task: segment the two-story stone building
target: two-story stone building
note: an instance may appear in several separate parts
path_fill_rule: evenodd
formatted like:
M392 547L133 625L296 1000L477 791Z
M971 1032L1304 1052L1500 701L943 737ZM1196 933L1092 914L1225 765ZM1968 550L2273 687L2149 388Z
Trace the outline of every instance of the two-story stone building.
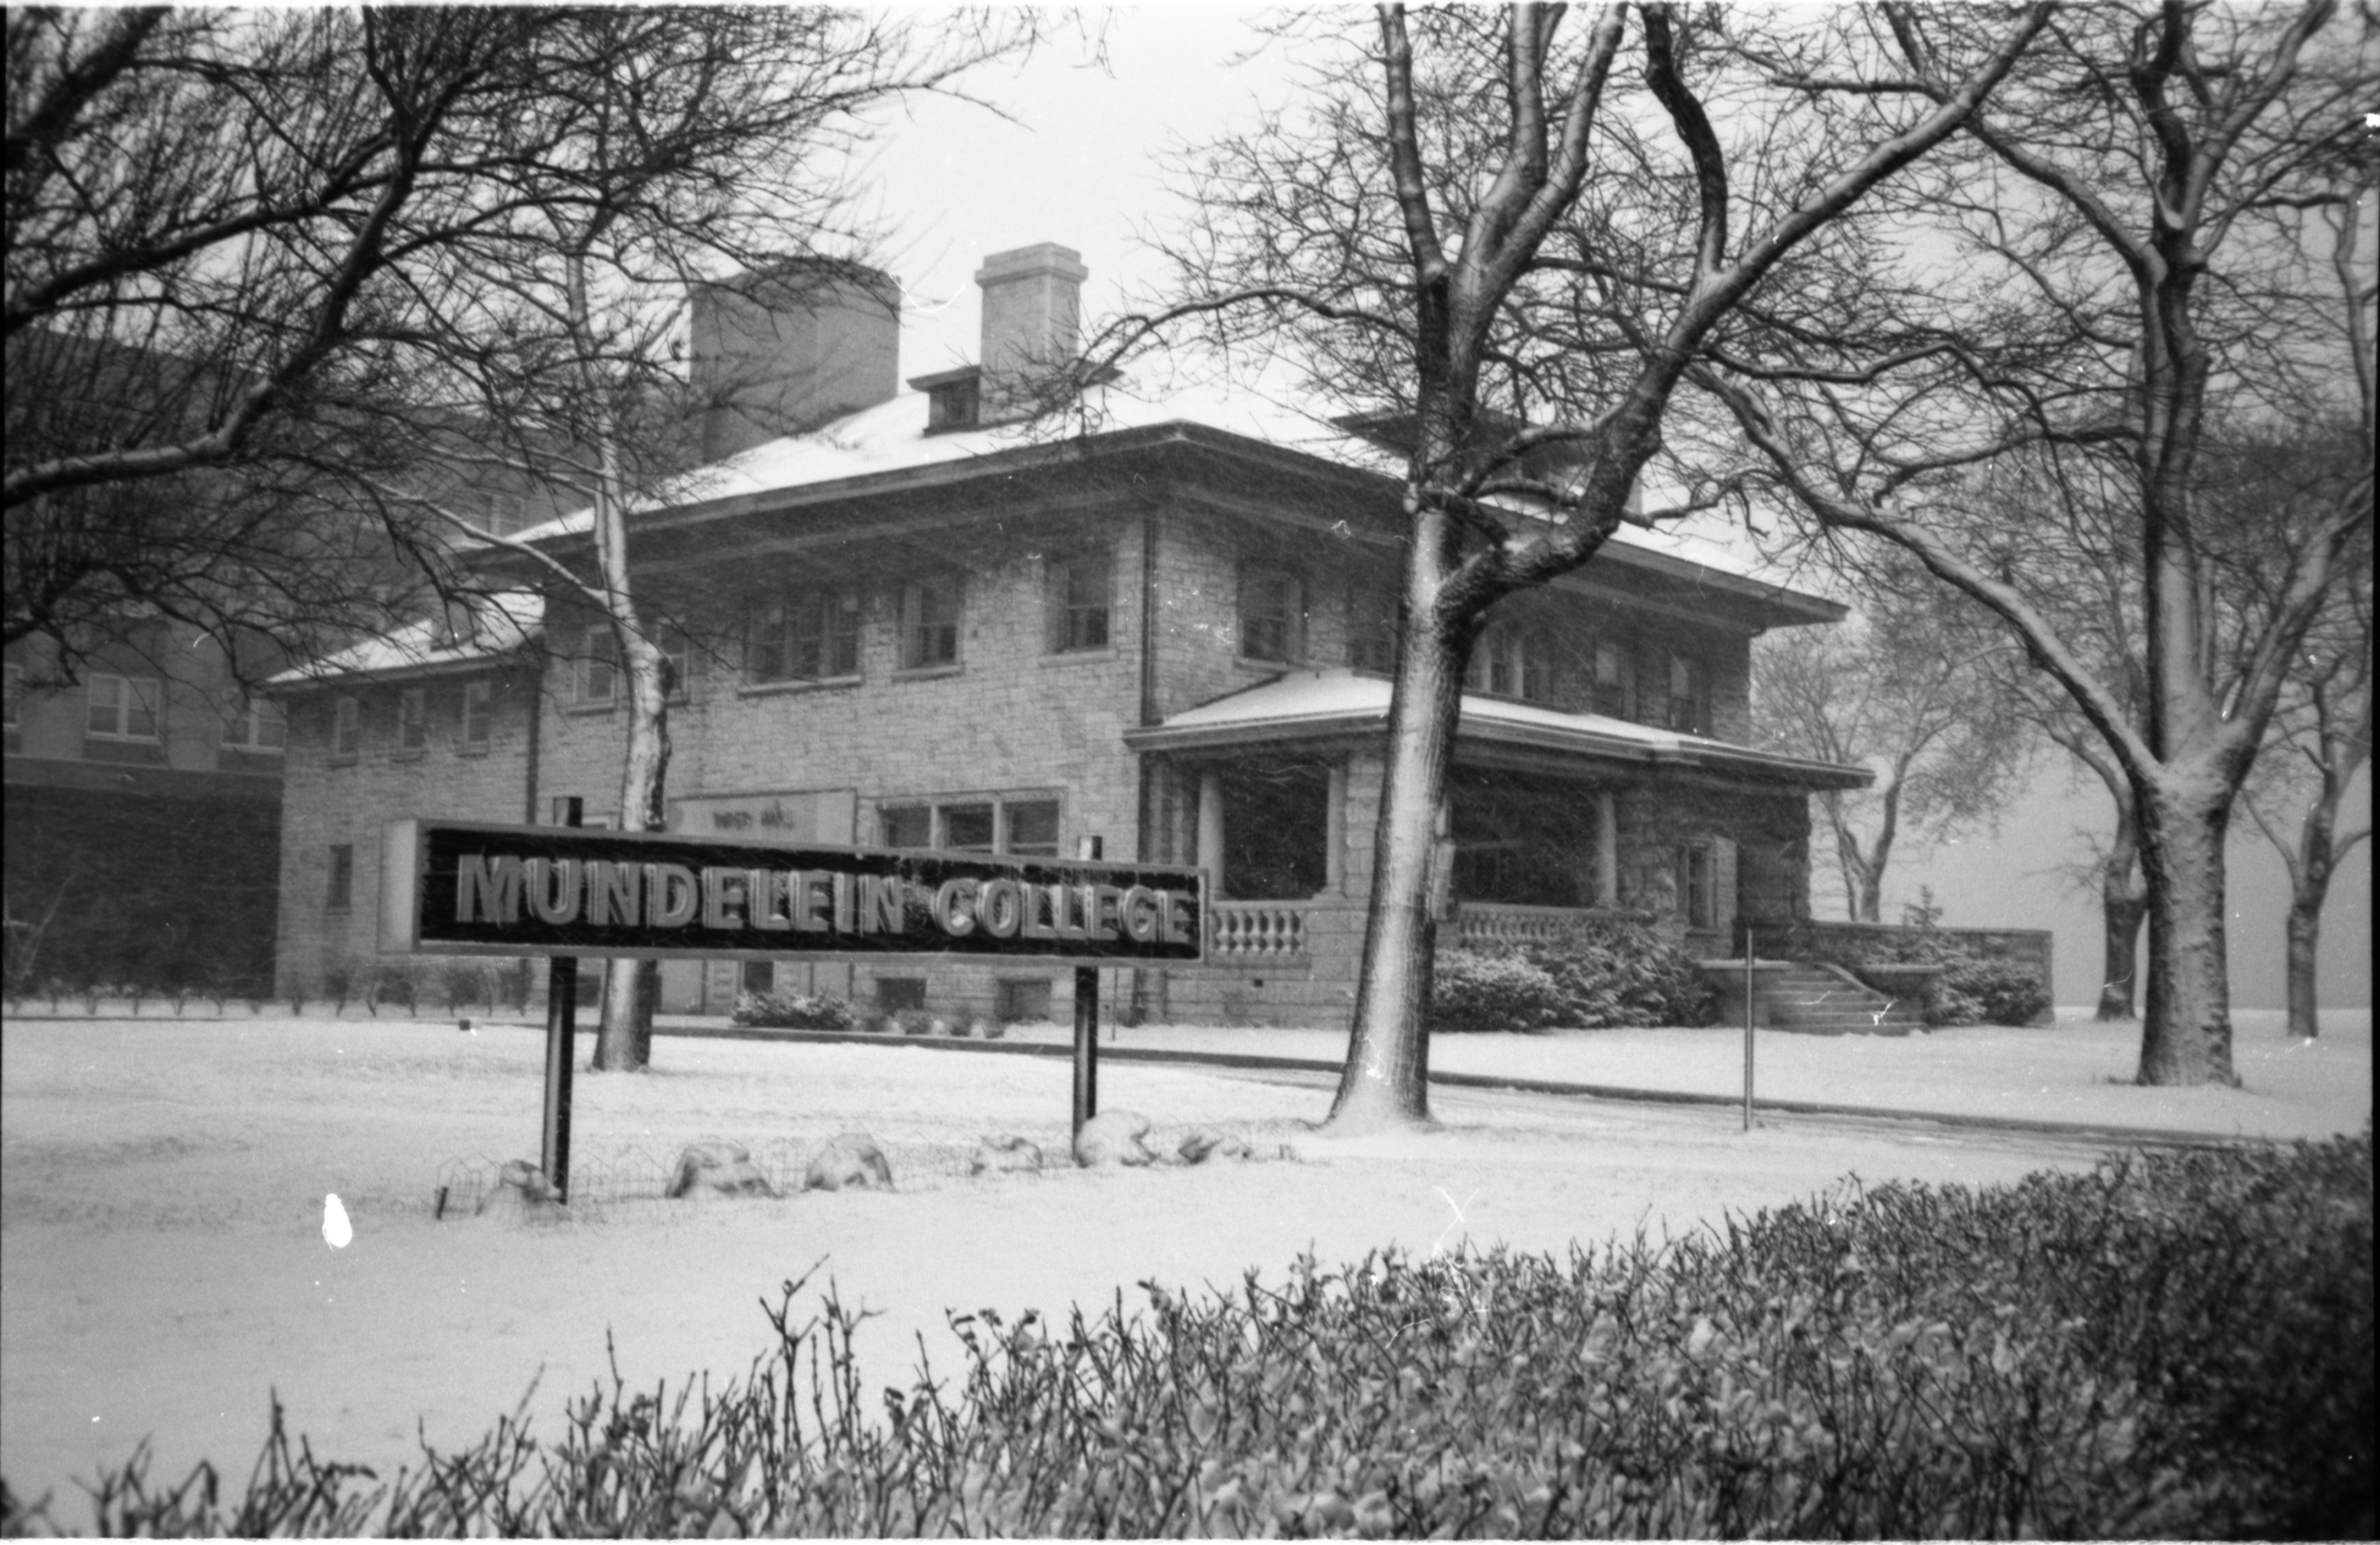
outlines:
M1109 856L1207 865L1219 887L1208 966L1118 973L1108 1000L1151 1020L1341 1025L1351 1004L1384 752L1400 515L1393 455L1362 436L1254 396L1210 390L1135 396L1128 380L1093 389L1087 413L1061 433L1001 422L1011 369L1072 350L1080 264L1050 245L986 260L983 365L894 383L890 359L899 320L887 288L849 288L772 337L831 340L844 370L827 423L771 439L766 423L707 439L725 454L631 517L638 601L667 624L681 682L670 713L673 828L978 851L1057 854L1096 836ZM1780 922L1807 915L1808 792L1864 782L1867 774L1748 749L1749 642L1766 628L1832 622L1835 604L1623 537L1580 573L1505 604L1475 654L1447 821L1447 940L1524 937L1597 910L1647 914L1723 950L1740 915ZM468 629L429 623L289 677L280 969L302 974L373 948L378 831L397 815L543 821L572 796L598 821L616 803L623 693L601 618L552 588ZM664 968L664 1008L722 1011L741 985L818 986L892 1008L921 1004L1020 1017L1063 1010L1069 976L1051 969L678 962ZM529 532L557 553L585 548L584 517ZM490 552L488 570L533 592L540 576L516 555Z

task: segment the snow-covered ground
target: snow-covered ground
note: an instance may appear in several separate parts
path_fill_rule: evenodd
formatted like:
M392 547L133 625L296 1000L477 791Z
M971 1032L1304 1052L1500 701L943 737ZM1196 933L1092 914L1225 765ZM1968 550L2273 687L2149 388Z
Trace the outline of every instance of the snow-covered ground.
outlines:
M432 1220L436 1189L537 1149L542 1037L520 1027L459 1033L452 1020L157 1018L23 1018L0 1025L0 1472L21 1495L55 1492L59 1524L86 1521L75 1483L149 1441L165 1475L207 1457L244 1479L275 1389L320 1455L390 1467L409 1458L418 1424L433 1443L461 1444L523 1399L541 1424L604 1371L606 1330L632 1382L742 1370L768 1342L759 1301L812 1267L876 1315L859 1343L872 1382L904 1382L922 1346L941 1370L956 1365L944 1311L1135 1304L1139 1281L1232 1284L1250 1268L1274 1279L1301 1249L1338 1261L1389 1245L1416 1252L1497 1241L1552 1252L1642 1228L1673 1233L1821 1190L1843 1176L1985 1183L2095 1157L2095 1140L1773 1113L1748 1135L1729 1107L1644 1104L1456 1088L1435 1091L1438 1132L1355 1141L1316 1137L1330 1082L1323 1074L1110 1061L1101 1068L1101 1106L1142 1110L1167 1130L1210 1123L1250 1137L1265 1158L1220 1166L971 1179L964 1159L978 1135L1015 1132L1062 1152L1070 1087L1064 1059L938 1052L909 1042L848 1046L663 1038L647 1077L578 1076L574 1147L582 1196L564 1223ZM1965 1030L1904 1038L1761 1036L1759 1092L1773 1098L2165 1130L2299 1136L2360 1129L2370 1117L2370 1014L2334 1013L2318 1044L2283 1040L2277 1016L2240 1013L2236 1051L2244 1090L2155 1091L2126 1085L2138 1031L2070 1022L2034 1031ZM1739 1088L1741 1039L1726 1030L1438 1039L1432 1063L1444 1071L1718 1094ZM689 1140L723 1137L783 1161L856 1126L880 1137L902 1181L899 1192L677 1204L632 1196ZM1342 1038L1315 1032L1126 1029L1116 1044L1334 1059ZM324 1194L338 1194L355 1238L334 1249L322 1234Z

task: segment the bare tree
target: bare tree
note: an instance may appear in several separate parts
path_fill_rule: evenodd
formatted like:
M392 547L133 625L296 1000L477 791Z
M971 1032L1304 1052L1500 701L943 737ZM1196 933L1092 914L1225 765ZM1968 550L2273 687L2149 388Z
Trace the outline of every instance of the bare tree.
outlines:
M1796 254L1877 185L1951 134L2045 22L2046 8L2022 13L1993 53L1942 103L1867 100L1855 127L1821 125L1715 51L1710 25L1662 5L1602 8L1573 36L1562 6L1523 5L1500 12L1381 8L1367 37L1335 35L1336 19L1291 23L1321 55L1302 106L1195 159L1193 227L1174 244L1184 299L1109 329L1087 362L1098 370L1139 339L1198 317L1214 344L1287 359L1314 391L1395 433L1402 458L1406 534L1386 776L1350 1050L1330 1117L1342 1129L1426 1119L1427 1006L1434 949L1431 871L1468 654L1498 599L1586 564L1624 521L1670 521L1719 503L1727 486L1684 470L1677 505L1644 512L1631 499L1660 448L1669 404L1686 373L1755 306L1793 310L1799 283L1825 284ZM1876 56L1865 21L1848 17L1821 28L1850 68Z
M1995 640L1976 641L1974 625L1947 594L1880 588L1864 605L1861 619L1847 628L1791 630L1764 637L1755 645L1753 694L1755 734L1764 744L1803 758L1875 767L1877 780L1866 791L1827 791L1818 796L1834 844L1850 920L1881 923L1883 879L1895 854L1909 845L1922 850L1996 815L2031 757L2027 727L1992 672Z
M167 609L214 632L261 631L295 648L384 624L432 587L448 595L528 575L595 608L609 626L628 703L619 818L631 830L661 825L668 755L664 652L630 585L626 517L635 501L684 488L698 412L675 345L687 284L756 269L832 282L860 272L844 176L868 109L908 91L944 90L969 66L1033 41L1029 17L954 14L929 21L793 7L588 9L419 8L352 12L10 13L8 639L42 633L67 660L128 609ZM648 1054L651 962L612 972L597 1066L639 1067ZM65 413L46 386L71 369L98 383ZM530 542L517 533L544 516L566 517Z
M2259 762L2258 776L2241 796L2252 818L2283 860L2290 880L2291 897L2286 925L2287 1033L2306 1040L2319 1036L2318 965L2322 914L2338 863L2371 834L2370 822L2341 830L2338 819L2348 791L2370 762L2373 722L2372 580L2368 552L2348 565L2348 573L2301 655L2299 672L2281 713L2282 742ZM2293 805L2300 811L2294 833L2268 809Z
M2333 29L2338 8L2321 0L2291 10L2086 7L2066 12L1986 111L1966 121L1957 149L1895 189L1903 251L1821 332L1770 342L1800 368L1745 359L1697 378L1726 404L1789 499L1818 526L1893 545L1996 614L2089 726L2129 785L2147 888L2148 966L2139 1078L2146 1083L2233 1082L2225 943L2223 846L2232 806L2348 542L2371 521L2374 378L2369 234L2372 157L2356 122L2377 79L2369 17ZM2020 451L2070 465L2108 445L2122 451L2124 541L2139 600L2137 712L2043 604L2058 587L2059 544L2040 539L2059 512L2013 524L1974 504L1957 473ZM2210 451L2257 424L2349 418L2356 452L2349 474L2265 513L2254 547L2272 579L2272 603L2229 635L2214 590L2234 537L2200 494ZM1867 87L1940 103L1993 39L1967 12L1895 18L1900 73ZM1843 84L1827 70L1772 54L1779 77L1822 94Z

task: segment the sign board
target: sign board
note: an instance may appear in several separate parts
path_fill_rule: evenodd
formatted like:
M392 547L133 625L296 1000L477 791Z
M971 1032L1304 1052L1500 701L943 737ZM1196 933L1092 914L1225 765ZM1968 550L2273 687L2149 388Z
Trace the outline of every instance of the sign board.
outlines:
M945 957L1026 958L1082 964L1196 963L1204 960L1206 904L1202 870L1179 867L638 833L559 827L404 819L384 829L379 947L385 952L613 957Z

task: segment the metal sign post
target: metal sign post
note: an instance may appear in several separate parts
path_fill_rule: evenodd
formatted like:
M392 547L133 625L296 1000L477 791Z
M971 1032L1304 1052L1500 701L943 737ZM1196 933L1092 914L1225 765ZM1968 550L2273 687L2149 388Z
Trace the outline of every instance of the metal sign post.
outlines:
M556 954L549 962L547 1032L540 1164L556 1201L566 1204L568 1194L568 1167L577 1000L577 958ZM563 802L561 825L576 828L582 823L582 800L573 796Z
M1098 1042L1097 1035L1099 1003L1099 969L1094 966L1077 966L1075 971L1072 1129L1077 1135L1087 1121L1097 1115ZM1102 858L1103 839L1093 835L1078 839L1076 857L1093 863Z
M1748 1133L1754 1127L1755 1029L1755 952L1752 929L1747 923L1744 934L1744 996L1742 1129Z

